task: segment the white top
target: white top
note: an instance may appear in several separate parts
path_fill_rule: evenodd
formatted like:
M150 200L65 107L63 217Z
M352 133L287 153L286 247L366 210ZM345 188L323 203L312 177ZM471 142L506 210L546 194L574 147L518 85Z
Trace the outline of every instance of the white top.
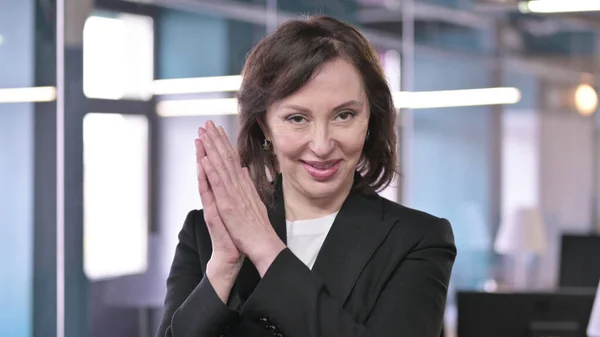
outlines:
M331 227L338 212L322 217L308 220L286 221L287 237L287 247L306 265L312 269L318 254Z

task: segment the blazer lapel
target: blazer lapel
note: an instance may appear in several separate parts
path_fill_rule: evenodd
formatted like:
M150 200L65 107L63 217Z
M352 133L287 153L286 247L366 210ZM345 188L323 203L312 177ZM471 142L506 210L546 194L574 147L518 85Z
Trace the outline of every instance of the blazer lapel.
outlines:
M334 297L345 303L355 283L371 256L379 246L393 226L393 222L383 222L382 198L374 192L370 196L352 191L342 206L332 226L318 255L312 270L321 277ZM238 309L244 304L260 281L260 277L255 267L250 260L246 259L243 264L230 296L228 306ZM269 218L277 234L283 242L287 244L287 238L285 210L280 174L275 182L275 193L274 204L268 208ZM355 183L361 178L359 174L355 174Z
M387 235L393 226L393 221L384 222L382 209L383 205L382 198L373 191L373 195L365 195L353 191L349 195L339 212L332 226L318 255L312 270L321 277L332 295L344 304L363 269L372 255Z

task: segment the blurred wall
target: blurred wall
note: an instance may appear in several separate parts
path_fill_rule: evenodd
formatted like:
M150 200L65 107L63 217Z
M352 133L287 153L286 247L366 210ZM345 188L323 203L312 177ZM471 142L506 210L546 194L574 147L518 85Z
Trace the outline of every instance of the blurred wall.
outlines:
M493 141L490 137L492 128L497 127L492 122L492 109L488 107L470 107L463 108L427 109L414 111L414 154L411 186L415 186L411 193L414 207L447 219L452 223L459 252L453 272L453 285L459 288L474 288L480 285L488 276L490 252L490 210L493 190L491 184L494 147ZM492 84L491 70L480 60L474 59L447 58L441 55L416 53L416 76L415 90L420 91L486 87Z
M0 276L0 336L7 337L25 337L31 334L33 270L32 262L33 247L32 243L33 237L33 134L32 130L33 120L30 104L0 105L0 215L0 265L2 269Z
M217 16L205 15L172 10L163 10L160 15L158 37L160 42L158 48L158 78L178 78L225 75L227 70L228 50L228 29L226 20Z
M189 211L202 208L197 190L194 140L197 134L197 128L210 119L224 127L232 142L236 142L237 116L163 117L158 120L159 138L157 152L159 157L158 198L158 229L151 234L149 245L149 270L143 275L134 275L96 283L92 286L94 325L93 336L115 336L154 333L161 315L166 288L165 284L178 240L178 234ZM257 39L264 35L265 28L229 20L216 16L182 12L173 10L162 10L158 20L158 52L157 79L171 78L217 76L239 74L247 53ZM108 324L114 317L118 311L123 319L118 326Z
M560 238L562 233L588 234L593 230L594 212L593 204L595 193L593 184L594 178L594 172L595 128L593 119L581 117L574 112L543 112L540 121L540 142L541 146L539 150L540 162L540 201L548 232L548 250L542 261L539 277L539 282L545 287L557 286L560 258Z
M414 150L412 193L413 206L439 216L448 218L452 223L459 252L453 272L452 287L460 289L481 289L487 279L493 278L503 271L493 250L493 242L500 219L501 194L499 168L502 159L500 149L502 119L497 119L493 107L466 107L414 111ZM452 58L443 55L416 53L416 90L437 90L484 87L500 85L518 87L522 92L523 100L516 105L505 107L506 111L515 110L537 114L539 110L539 79L533 75L506 69L500 75L501 84L494 83L493 70L490 64L482 60L456 57ZM556 259L548 259L544 278L552 282L552 278L558 267ZM560 161L561 150L552 151L553 141L549 139L546 160ZM588 156L592 149L586 145L575 165L582 170L589 170L589 165L581 162L583 156ZM541 144L548 138L561 139L560 130L551 130L546 127L545 138L539 140ZM581 176L575 188L581 189L583 181L592 177L588 174ZM581 124L578 132L589 136L589 130L583 132ZM548 212L557 212L557 206L552 206ZM569 231L570 225L564 224L561 228ZM564 179L556 175L553 179Z
M31 337L32 329L33 244L33 104L0 104L0 215L0 265L2 269L0 277L0 337ZM26 87L33 85L34 35L34 7L33 0L0 0L0 34L3 42L0 46L0 87Z

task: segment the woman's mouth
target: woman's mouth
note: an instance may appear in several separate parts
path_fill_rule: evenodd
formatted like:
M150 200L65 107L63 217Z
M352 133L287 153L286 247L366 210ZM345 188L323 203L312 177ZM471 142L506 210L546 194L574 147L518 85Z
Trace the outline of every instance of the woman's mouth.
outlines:
M320 161L303 161L305 168L310 175L316 180L321 181L325 181L333 177L338 170L340 166L341 160L337 159L338 160Z

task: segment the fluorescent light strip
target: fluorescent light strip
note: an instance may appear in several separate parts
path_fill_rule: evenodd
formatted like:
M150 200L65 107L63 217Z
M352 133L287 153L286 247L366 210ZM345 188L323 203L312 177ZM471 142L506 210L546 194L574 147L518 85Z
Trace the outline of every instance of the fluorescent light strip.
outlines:
M240 88L242 80L241 75L233 75L231 76L217 76L211 77L189 78L155 80L153 83L153 91L154 95L180 94L191 93L224 92L236 91Z
M237 99L233 98L215 98L213 99L201 99L179 100L167 100L158 102L156 109L159 116L164 117L187 116L227 115L234 115L238 113L238 108Z
M185 78L157 80L153 81L153 95L159 95L197 93L222 92L233 92L238 90L241 84L241 75L233 75L231 76L222 76L195 78ZM4 88L0 88L0 103L44 102L51 102L56 100L56 88L51 86L45 87Z
M499 87L495 88L470 89L460 90L433 91L417 92L397 92L393 94L394 103L397 108L416 109L458 107L494 105L511 104L518 103L521 99L521 93L519 89L511 87Z
M600 11L600 1L596 0L533 0L531 1L519 3L519 10L523 13L556 13L579 12Z
M521 92L516 88L509 87L503 88L496 88L419 92L397 92L393 94L394 102L397 108L421 109L428 108L436 108L512 104L518 103L521 98ZM157 103L157 114L162 117L191 116L222 115L230 115L237 114L238 110L237 100L234 98L218 98L214 99L170 100L161 101Z
M519 102L521 98L521 94L518 88L492 88L420 92L395 92L393 96L396 107L415 109L486 105L513 104ZM241 75L199 78L189 78L162 80L154 81L154 95L234 91L238 91L241 81ZM157 110L159 115L164 116L217 115L237 114L237 101L232 98L221 98L217 99L165 100L158 103ZM30 88L20 88L0 89L0 103L29 102L48 102L56 100L56 87L32 87Z
M0 89L0 103L10 103L33 102L50 102L56 100L56 88L48 86L49 87L38 87L16 88L10 88Z

